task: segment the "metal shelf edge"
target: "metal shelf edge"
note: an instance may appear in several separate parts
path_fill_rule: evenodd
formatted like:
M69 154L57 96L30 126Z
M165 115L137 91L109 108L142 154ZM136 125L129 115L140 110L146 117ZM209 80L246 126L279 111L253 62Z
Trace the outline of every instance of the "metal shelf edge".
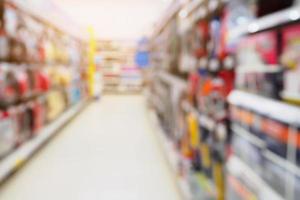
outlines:
M4 182L10 175L19 169L22 165L24 163L29 160L32 155L46 142L64 125L74 117L85 105L87 100L83 100L72 107L64 113L55 121L49 125L44 128L37 136L24 144L19 148L17 149L11 154L0 162L0 183Z

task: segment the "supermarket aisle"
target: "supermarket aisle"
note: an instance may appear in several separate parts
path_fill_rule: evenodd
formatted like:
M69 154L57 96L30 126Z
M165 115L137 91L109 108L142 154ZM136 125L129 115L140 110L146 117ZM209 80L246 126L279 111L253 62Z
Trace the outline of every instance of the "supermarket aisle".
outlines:
M140 96L106 96L98 103L92 104L60 133L43 149L15 176L0 190L0 200L64 200L69 199L78 200L175 200L180 198L170 171L154 136L152 132L151 124L149 124L144 99Z

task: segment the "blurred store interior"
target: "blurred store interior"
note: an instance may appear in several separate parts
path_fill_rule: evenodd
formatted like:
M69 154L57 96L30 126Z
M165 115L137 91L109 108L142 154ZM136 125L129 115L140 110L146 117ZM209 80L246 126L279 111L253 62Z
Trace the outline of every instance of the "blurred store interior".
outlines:
M0 0L0 200L220 200L299 200L300 193L300 0L81 0Z

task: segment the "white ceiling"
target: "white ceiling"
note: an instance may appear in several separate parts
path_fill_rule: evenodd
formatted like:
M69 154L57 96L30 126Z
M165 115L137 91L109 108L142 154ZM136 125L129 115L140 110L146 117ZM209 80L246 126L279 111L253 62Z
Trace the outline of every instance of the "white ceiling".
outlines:
M152 30L154 25L158 20L171 0L51 0L59 7L71 17L75 21L79 23L83 28L87 28L90 24L94 28L97 38L102 39L125 40L136 40Z

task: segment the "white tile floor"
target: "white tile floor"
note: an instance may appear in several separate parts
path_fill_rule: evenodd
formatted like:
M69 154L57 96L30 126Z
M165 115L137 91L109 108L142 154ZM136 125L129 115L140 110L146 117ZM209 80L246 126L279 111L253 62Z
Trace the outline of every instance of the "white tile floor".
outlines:
M180 196L169 168L163 156L149 120L144 99L140 96L106 96L97 103L92 104L63 130L22 169L0 189L0 200L179 200Z

